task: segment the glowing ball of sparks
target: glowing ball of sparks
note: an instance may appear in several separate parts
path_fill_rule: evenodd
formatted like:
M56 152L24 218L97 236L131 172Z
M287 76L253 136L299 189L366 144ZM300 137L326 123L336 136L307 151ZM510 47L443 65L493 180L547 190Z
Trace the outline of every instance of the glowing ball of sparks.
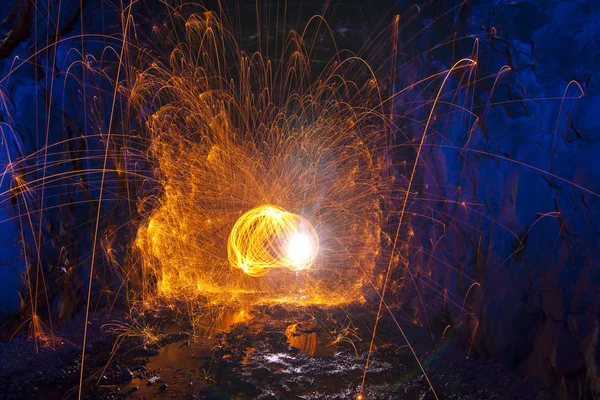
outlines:
M228 241L228 255L230 264L234 267L242 270L250 276L260 276L264 275L274 268L285 268L295 271L301 271L310 268L316 260L319 245L317 233L310 222L301 216L272 205L261 205L243 214L236 222L230 233Z

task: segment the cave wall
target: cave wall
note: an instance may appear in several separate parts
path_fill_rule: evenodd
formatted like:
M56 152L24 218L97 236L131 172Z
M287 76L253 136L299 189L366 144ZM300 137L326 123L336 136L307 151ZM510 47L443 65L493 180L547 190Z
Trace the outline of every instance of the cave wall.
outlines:
M108 127L112 118L115 137L120 131L120 108L117 100L114 113L111 109L121 32L119 6L107 1L64 0L59 2L41 0L34 3L20 0L0 3L0 37L4 38L0 46L0 130L1 134L0 179L0 320L4 320L25 306L47 321L64 321L84 306L95 234L101 181L104 169L104 196L98 227L94 290L118 284L116 275L111 275L102 252L116 227L122 226L125 204L121 199L125 197L123 175L115 171L122 162L112 149L104 167ZM18 318L11 318L2 331L10 335L11 323L18 324ZM50 306L32 310L39 304ZM112 139L111 145L116 146L120 141Z
M426 76L449 68L462 57L472 57L478 62L473 91L458 91L454 104L467 105L473 114L457 113L463 120L440 117L428 132L417 175L411 225L414 231L409 250L411 275L418 277L418 291L408 287L402 294L409 301L423 324L439 318L462 332L468 345L480 355L496 359L515 369L539 390L544 388L563 398L600 395L600 353L598 346L600 307L600 166L597 154L600 148L600 124L597 116L600 111L600 6L592 1L474 1L464 2L439 2L440 8L425 6L412 24L415 29L425 29L416 54L457 34L455 43L425 57L415 66L406 69L407 75ZM452 89L464 84L464 75L454 74L446 84ZM431 20L454 30L443 32L425 28ZM409 115L416 120L425 120L430 106ZM424 129L408 130L409 138L420 138ZM449 110L441 105L437 116ZM400 115L407 108L398 103Z

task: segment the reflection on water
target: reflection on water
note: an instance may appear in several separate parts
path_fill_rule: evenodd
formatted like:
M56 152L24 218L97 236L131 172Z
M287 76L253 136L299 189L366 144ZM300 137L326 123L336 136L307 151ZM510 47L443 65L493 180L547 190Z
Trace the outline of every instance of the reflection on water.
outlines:
M316 328L303 328L301 324L296 323L286 327L285 334L288 340L288 344L293 347L298 349L303 354L311 356L326 356L333 355L333 347L329 347L326 345L327 341L322 336L322 331Z
M180 341L163 345L156 356L151 357L145 367L150 375L142 377L140 373L132 380L122 387L122 391L130 393L131 398L144 398L148 399L177 396L194 395L207 387L213 377L211 370L214 354L215 342L214 338L217 333L224 331L230 331L233 325L251 320L253 316L247 311L227 307L209 311L210 315L203 315L204 324L202 324L194 337L184 342ZM168 391L160 389L164 383L168 384Z
M210 366L213 356L213 344L206 340L170 343L161 347L157 355L150 358L145 367L150 375L143 378L137 376L122 389L126 392L132 391L132 398L159 398L166 394L160 388L164 383L168 384L168 391L170 395L181 395L183 399L186 394L194 394L207 387Z
M195 332L200 336L213 337L220 332L225 331L229 332L232 326L236 324L250 321L253 317L249 311L242 309L237 309L229 307L211 309L205 314L198 316L195 326L199 328L199 331Z

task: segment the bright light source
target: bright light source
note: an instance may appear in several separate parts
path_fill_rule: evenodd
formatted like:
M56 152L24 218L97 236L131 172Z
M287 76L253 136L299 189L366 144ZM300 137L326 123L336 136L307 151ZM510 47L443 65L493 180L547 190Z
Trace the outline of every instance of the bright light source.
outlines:
M313 264L319 250L319 245L317 233L308 220L301 216L287 211L280 207L272 205L261 205L244 213L235 224L231 230L228 240L228 257L232 267L241 269L248 275L258 277L266 274L270 270L276 268L286 268L296 272L310 268Z
M301 266L313 257L314 250L311 238L306 234L302 233L298 233L290 238L288 245L288 258L297 266Z

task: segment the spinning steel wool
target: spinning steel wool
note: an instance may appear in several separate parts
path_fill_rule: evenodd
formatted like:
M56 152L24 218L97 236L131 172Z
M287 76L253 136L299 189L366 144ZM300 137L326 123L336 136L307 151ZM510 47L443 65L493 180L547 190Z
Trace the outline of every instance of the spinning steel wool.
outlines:
M143 257L143 283L156 281L160 296L192 297L202 294L216 301L280 302L338 304L362 299L362 285L371 279L380 248L383 144L386 136L386 119L383 114L381 96L376 78L364 61L352 56L332 60L317 76L311 71L310 49L306 38L294 33L278 59L267 58L259 53L247 54L242 51L215 13L204 12L176 22L166 37L184 28L185 38L176 42L165 63L155 62L137 76L130 88L131 102L138 105L151 137L150 154L156 162L157 177L162 189L147 223L139 229L136 245Z

